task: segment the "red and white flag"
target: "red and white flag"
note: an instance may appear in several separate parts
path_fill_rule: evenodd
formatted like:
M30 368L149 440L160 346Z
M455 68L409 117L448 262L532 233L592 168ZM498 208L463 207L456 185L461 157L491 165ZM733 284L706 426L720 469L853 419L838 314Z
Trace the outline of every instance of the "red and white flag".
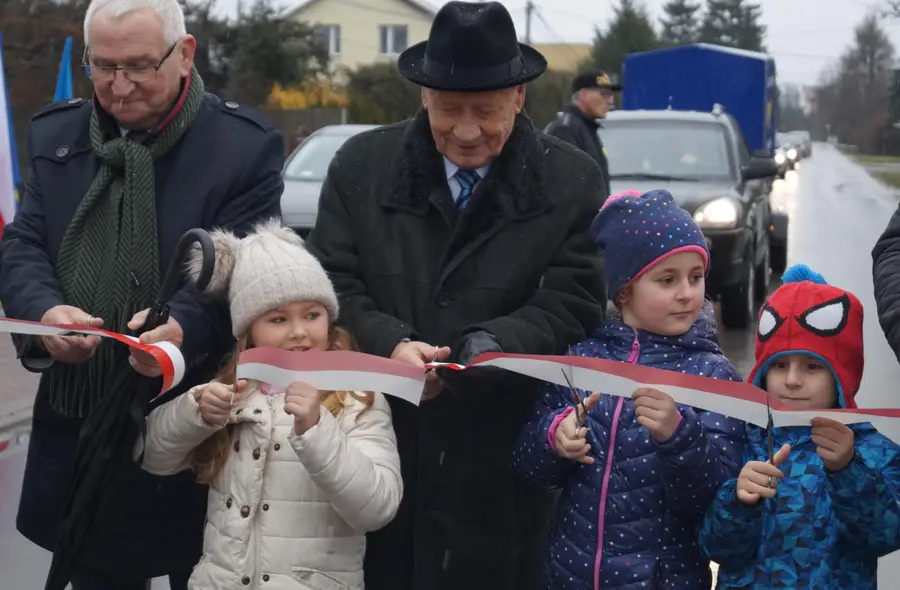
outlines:
M13 220L16 210L16 182L14 176L15 167L14 160L16 156L13 149L14 144L10 127L10 122L7 85L3 60L2 43L0 43L0 234L2 234L3 228Z

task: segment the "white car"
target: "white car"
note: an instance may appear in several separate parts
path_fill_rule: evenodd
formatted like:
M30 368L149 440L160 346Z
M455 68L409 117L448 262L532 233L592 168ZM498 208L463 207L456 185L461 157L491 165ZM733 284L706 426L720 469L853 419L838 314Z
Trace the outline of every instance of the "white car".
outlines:
M349 124L327 126L315 131L288 157L283 170L284 190L281 202L283 224L291 228L305 238L315 225L321 188L326 176L328 168L337 150L354 134L378 127L374 125L356 125Z

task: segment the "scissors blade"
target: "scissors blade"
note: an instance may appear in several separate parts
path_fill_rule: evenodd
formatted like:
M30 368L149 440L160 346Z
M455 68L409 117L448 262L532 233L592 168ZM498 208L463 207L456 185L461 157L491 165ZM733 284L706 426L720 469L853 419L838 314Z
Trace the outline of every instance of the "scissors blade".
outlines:
M578 425L582 425L586 414L586 410L582 396L574 386L572 381L565 369L560 369L570 389L576 414L576 421Z

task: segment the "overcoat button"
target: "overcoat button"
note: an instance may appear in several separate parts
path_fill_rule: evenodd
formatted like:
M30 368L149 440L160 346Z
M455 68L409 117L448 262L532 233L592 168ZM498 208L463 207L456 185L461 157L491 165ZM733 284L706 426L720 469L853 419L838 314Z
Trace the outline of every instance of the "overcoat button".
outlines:
M279 443L277 443L274 445L274 449L275 451L279 451L280 449L281 448Z
M250 507L246 505L243 505L241 509L241 513L242 517L247 518L250 514Z
M72 98L68 100L68 104L75 105L73 104L78 104L82 102L82 99L80 98Z
M249 585L251 581L249 577L248 576L244 576L241 581L243 585Z
M269 505L264 503L262 507L263 511L268 511L269 509Z
M228 108L234 110L238 108L238 103L234 101L227 101L223 104Z
M261 449L258 448L254 449L252 455L255 460L259 459L260 457L260 450Z
M230 508L232 505L232 499L230 498L229 497L226 501L226 508Z
M264 582L268 582L269 580L270 579L268 574L264 574L262 577L262 579Z
M57 157L61 158L66 156L69 152L69 150L68 146L64 145L57 147L56 153Z

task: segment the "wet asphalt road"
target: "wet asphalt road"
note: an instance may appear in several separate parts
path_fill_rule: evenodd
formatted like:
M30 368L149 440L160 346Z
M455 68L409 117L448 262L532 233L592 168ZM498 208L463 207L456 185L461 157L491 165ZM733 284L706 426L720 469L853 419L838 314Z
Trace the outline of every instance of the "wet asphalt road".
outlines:
M858 401L864 407L900 407L900 394L894 385L900 381L900 367L885 341L876 319L871 282L871 248L897 206L897 194L869 176L867 172L828 145L816 143L812 158L802 161L798 169L774 184L772 205L787 211L791 217L789 233L789 264L803 262L822 273L830 283L849 289L860 298L866 309L866 371ZM5 450L0 436L0 590L29 590L42 588L50 554L33 546L17 533L14 524L24 465L24 437L19 437L19 445L14 441ZM0 335L0 426L6 416L28 406L36 382L35 377L20 368L7 337ZM722 338L726 352L744 375L753 366L753 334L749 331L723 331ZM896 587L887 580L900 578L900 553L882 560L879 588ZM166 581L156 580L153 590L168 589Z

